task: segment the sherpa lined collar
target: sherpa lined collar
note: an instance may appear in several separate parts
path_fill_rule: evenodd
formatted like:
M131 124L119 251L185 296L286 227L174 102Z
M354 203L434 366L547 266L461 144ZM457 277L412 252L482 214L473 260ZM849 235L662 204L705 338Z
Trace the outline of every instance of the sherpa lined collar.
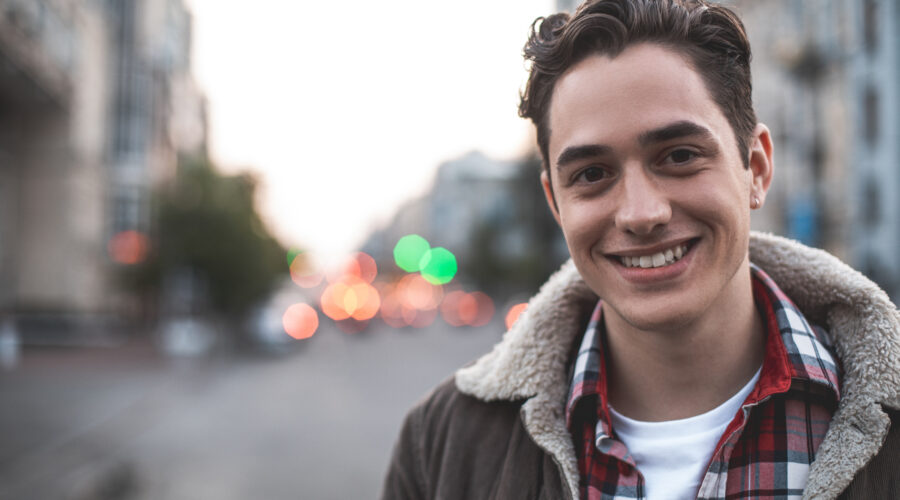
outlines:
M881 289L862 275L826 252L777 236L751 232L750 260L767 272L812 323L822 325L829 332L844 369L843 394L837 413L810 472L805 498L834 497L845 488L855 473L879 450L890 421L879 405L900 408L900 313ZM583 330L584 322L598 298L583 281L570 260L547 282L530 302L528 308L492 351L456 373L456 384L461 392L486 401L527 399L522 408L523 422L536 443L554 456L565 474L571 492L577 496L578 472L570 437L565 426L564 407L568 385L567 364L571 347Z

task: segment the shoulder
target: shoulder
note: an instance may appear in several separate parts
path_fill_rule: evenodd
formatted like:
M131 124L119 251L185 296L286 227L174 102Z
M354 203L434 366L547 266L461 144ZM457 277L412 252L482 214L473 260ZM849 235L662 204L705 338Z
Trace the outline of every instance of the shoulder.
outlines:
M406 425L413 425L423 438L423 444L437 444L450 438L472 437L491 434L491 428L500 427L508 429L518 418L522 401L497 401L487 402L462 392L457 388L454 377L449 377L434 388L408 412Z
M539 454L539 450L533 445L518 446L509 454L511 442L528 442L515 437L523 435L518 412L522 402L485 402L463 393L456 388L453 378L449 378L433 389L408 412L394 449L381 498L402 499L441 498L464 498L478 492L477 498L484 498L496 485L506 462L511 457L518 459Z
M844 499L853 499L886 498L893 497L900 489L900 410L884 409L890 418L890 429L881 448L876 456L858 472L851 483L839 498Z

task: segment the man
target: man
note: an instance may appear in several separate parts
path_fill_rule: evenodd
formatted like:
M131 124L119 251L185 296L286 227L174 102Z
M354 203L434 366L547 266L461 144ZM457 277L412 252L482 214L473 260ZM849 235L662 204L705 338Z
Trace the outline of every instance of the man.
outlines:
M492 351L437 388L409 414L397 444L385 484L384 498L896 498L900 491L900 322L896 308L878 287L830 255L784 239L749 232L751 211L763 206L774 173L770 131L756 120L751 101L750 49L742 24L728 8L698 0L596 0L582 5L572 18L562 13L537 21L524 52L533 66L519 112L534 122L544 165L541 177L548 203L563 232L573 259L544 285L521 318Z

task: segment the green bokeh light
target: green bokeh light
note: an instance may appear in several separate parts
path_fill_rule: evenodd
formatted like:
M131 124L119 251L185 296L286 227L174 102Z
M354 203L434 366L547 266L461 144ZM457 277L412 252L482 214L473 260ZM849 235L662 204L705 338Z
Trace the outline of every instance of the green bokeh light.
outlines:
M421 270L420 263L430 250L430 245L427 240L416 234L411 234L401 238L394 248L393 253L396 264L402 269L407 272L415 272Z
M432 284L439 285L445 284L451 281L457 272L457 262L455 256L445 248L439 247L428 250L423 256L419 264L423 278Z

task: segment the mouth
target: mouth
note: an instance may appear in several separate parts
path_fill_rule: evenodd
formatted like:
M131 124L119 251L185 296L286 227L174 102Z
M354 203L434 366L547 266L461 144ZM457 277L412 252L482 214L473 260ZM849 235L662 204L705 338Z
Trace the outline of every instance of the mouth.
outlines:
M616 256L612 257L627 268L658 268L667 266L679 261L689 252L696 240L690 240L659 251L642 255Z

